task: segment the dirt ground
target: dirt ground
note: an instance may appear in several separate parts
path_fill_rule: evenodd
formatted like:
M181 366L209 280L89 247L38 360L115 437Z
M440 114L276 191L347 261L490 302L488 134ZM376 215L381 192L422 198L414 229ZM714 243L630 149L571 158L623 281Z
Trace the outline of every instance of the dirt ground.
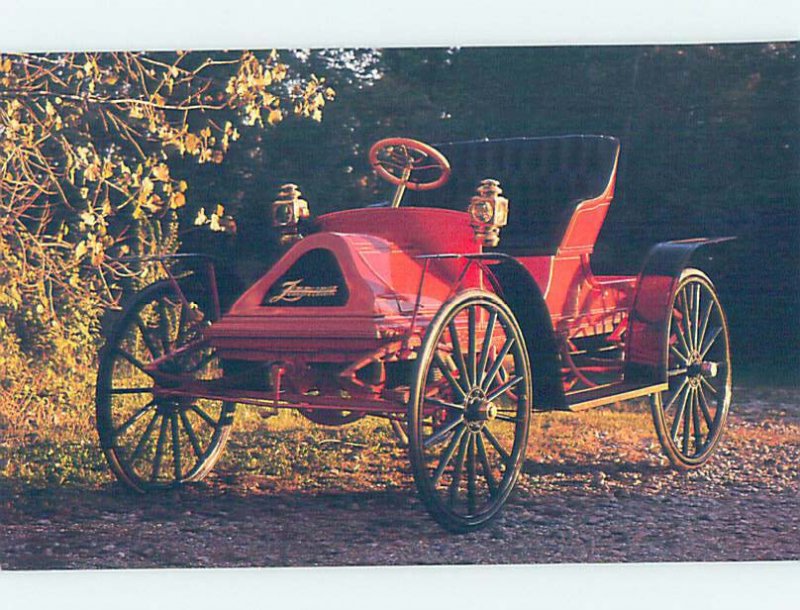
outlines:
M285 566L764 560L800 559L800 503L798 499L800 459L800 394L797 390L735 388L732 416L719 451L707 467L687 475L672 470L661 456L647 411L642 405L630 405L575 415L536 416L528 456L518 487L499 518L486 529L466 535L447 534L428 516L416 495L403 450L394 448L378 451L333 439L325 450L334 452L339 466L287 477L237 470L223 460L213 475L194 487L152 496L135 496L113 483L36 487L13 480L0 481L0 569L23 569ZM245 451L245 439L235 436L227 450L234 453Z

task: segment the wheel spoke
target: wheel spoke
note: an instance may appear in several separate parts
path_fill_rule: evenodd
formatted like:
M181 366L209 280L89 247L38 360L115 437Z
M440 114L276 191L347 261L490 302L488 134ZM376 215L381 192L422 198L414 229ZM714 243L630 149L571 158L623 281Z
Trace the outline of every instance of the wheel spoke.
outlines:
M467 497L468 511L471 515L475 512L476 502L476 475L475 452L475 440L472 434L468 440L467 457L467 473L468 477L467 482Z
M167 421L167 416L162 415L156 449L151 476L151 481L155 482L159 478L161 462L163 457L164 445L166 439Z
M461 411L465 410L464 406L445 401L432 397L427 397L423 400L426 402L432 403L438 406L450 409Z
M492 310L489 315L479 360L476 371L476 384L482 384L493 339L494 330L497 317L497 312Z
M454 467L452 479L448 491L448 504L452 507L455 503L458 497L458 492L466 454L467 444L469 437L468 435L462 435L459 445L458 453Z
M701 376L700 379L701 379L701 383L705 384L708 388L713 394L717 394L717 390L706 378Z
M500 444L498 440L490 430L485 426L481 429L483 433L500 456L506 465L510 462L510 455L506 451Z
M476 371L476 308L472 306L468 308L468 343L467 366L469 375L468 379L470 384L474 384L477 378Z
M712 298L708 303L698 335L698 345L703 345L710 318L714 308L714 302Z
M515 342L514 337L508 337L505 342L502 348L495 359L487 374L483 379L480 385L485 392L493 381L495 376L500 368L504 359L508 354Z
M439 459L439 462L431 480L433 486L435 487L438 483L446 468L452 458L461 439L466 432L467 428L463 424L454 435Z
M682 440L683 454L688 457L689 453L689 449L691 428L691 419L694 409L694 399L695 393L694 388L690 388L689 394L690 394L689 400L687 404L688 412L684 413L683 439Z
M504 394L509 390L517 385L525 378L521 376L517 376L509 380L487 396L487 400L491 402L495 400Z
M449 366L444 361L437 351L434 351L434 361L436 365L447 379L453 389L460 394L461 398L466 398L466 392L453 376Z
M682 375L687 373L687 368L683 367L685 368L680 368L668 371L668 376L672 377L673 376Z
M212 418L202 409L198 406L193 404L189 408L202 418L208 425L215 429L217 426L217 422Z
M497 484L493 476L486 451L483 440L482 435L477 435L475 441L479 458L483 469L490 495L495 496L497 492Z
M499 413L496 415L496 419L500 421L513 423L517 424L520 420L517 418Z
M671 344L670 347L671 351L679 358L679 360L685 363L689 360L688 355L681 352L676 348L674 344Z
M694 430L695 452L696 455L700 453L702 442L702 435L700 417L700 402L698 389L695 389L694 394L694 405L692 411L692 422Z
M683 418L685 410L688 397L690 392L687 385L685 393L683 391L683 399L673 422L670 433L672 438L673 442L677 442L677 435L678 429Z
M709 430L709 436L711 435L713 427L713 418L711 417L709 405L705 396L702 386L698 386L699 394L699 401L700 409L704 418L706 423Z
M446 438L450 433L450 432L463 423L463 419L460 417L445 425L439 430L423 441L423 446L427 449L437 444Z
M153 373L147 369L145 365L135 357L126 351L121 349L117 347L115 350L116 353L121 356L131 364L138 369L149 376L153 378Z
M144 323L140 316L137 313L135 322L142 336L143 341L145 344L153 359L157 358L163 353L159 351L149 335L149 330Z
M189 308L187 304L182 301L178 321L176 343L180 345L185 337L188 330L187 320L191 321L191 316L189 313Z
M680 395L685 387L688 385L688 378L684 378L683 382L681 384L672 397L666 406L662 407L662 410L665 412L672 406Z
M211 362L216 358L216 352L212 351L212 352L208 354L201 358L199 362L188 369L186 373L193 373L197 372L202 368Z
M121 436L146 414L154 408L156 407L155 401L151 401L138 410L127 420L114 431L114 438L117 438Z
M711 348L723 329L723 327L719 325L711 334L708 343L704 346L700 352L700 358L704 359L706 355Z
M455 318L449 323L448 328L451 339L453 358L457 367L461 381L468 386L471 384L471 378L469 375L465 362L464 356L461 348L457 329L455 325Z
M172 432L173 466L174 466L175 481L180 481L182 477L181 458L180 445L179 428L178 415L176 411L171 414Z
M171 346L169 324L167 308L165 302L162 300L158 300L158 325L161 341L164 349L164 353L170 352Z
M146 443L152 434L159 417L158 411L156 412L151 419L136 446L130 460L130 461L132 467L138 459L140 459L146 445Z
M201 458L203 453L199 442L189 419L184 410L180 410L180 417L195 454L199 458Z
M694 295L693 302L694 300L693 312L694 316L693 333L693 337L694 345L696 346L700 345L698 338L699 327L701 300L701 286L697 283L694 287Z
M683 321L683 327L685 331L685 335L684 339L688 342L689 352L693 351L695 349L691 329L691 319L688 307L688 298L686 292L686 287L684 287L681 292L681 302L682 312L684 316Z

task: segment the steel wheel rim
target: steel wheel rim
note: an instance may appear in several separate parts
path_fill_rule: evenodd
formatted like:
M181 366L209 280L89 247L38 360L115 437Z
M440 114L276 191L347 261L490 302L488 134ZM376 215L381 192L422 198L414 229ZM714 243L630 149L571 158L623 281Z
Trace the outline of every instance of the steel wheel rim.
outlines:
M131 487L140 491L168 488L201 478L209 471L225 444L231 424L233 405L219 401L170 398L159 393L159 387L147 370L153 360L199 337L206 322L203 318L191 319L188 311L168 284L164 283L133 304L122 316L102 352L97 386L98 430L103 448L115 474ZM210 350L200 351L160 368L172 373L193 372L196 378L208 378L212 370L222 373L216 355ZM135 383L130 373L136 370Z
M471 526L488 521L502 506L516 482L525 454L530 413L530 371L523 337L509 310L499 300L480 293L463 300L448 311L439 324L432 322L437 332L424 340L432 346L421 357L414 396L416 406L410 414L410 429L416 480L433 513L447 526ZM457 331L466 326L466 341L462 341L463 334ZM437 414L440 419L435 427L432 420Z
M663 426L665 441L681 461L689 465L699 465L707 459L720 439L728 413L731 393L731 374L729 336L727 319L712 284L702 276L689 276L680 283L673 297L668 336L666 361L669 388L657 397L656 407Z

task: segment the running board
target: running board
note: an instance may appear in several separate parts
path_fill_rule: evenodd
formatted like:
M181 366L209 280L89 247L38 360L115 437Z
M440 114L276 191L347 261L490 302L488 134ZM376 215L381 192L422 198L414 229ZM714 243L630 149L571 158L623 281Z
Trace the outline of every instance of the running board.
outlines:
M667 383L644 386L629 382L620 382L588 390L582 391L566 396L566 406L569 411L582 411L609 404L646 396L669 389Z

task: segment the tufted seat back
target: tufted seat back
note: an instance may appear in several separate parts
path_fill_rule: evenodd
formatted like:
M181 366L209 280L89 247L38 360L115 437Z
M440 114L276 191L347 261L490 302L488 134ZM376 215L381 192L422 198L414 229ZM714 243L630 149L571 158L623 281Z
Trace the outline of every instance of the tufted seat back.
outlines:
M444 143L433 145L450 160L452 175L447 184L437 190L425 192L407 192L403 204L465 210L480 181L486 178L499 179L504 195L510 200L509 223L501 232L500 250L523 250L532 253L553 253L560 244L568 223L578 203L601 195L607 187L613 171L619 144L615 137L570 135L557 137L529 137Z

